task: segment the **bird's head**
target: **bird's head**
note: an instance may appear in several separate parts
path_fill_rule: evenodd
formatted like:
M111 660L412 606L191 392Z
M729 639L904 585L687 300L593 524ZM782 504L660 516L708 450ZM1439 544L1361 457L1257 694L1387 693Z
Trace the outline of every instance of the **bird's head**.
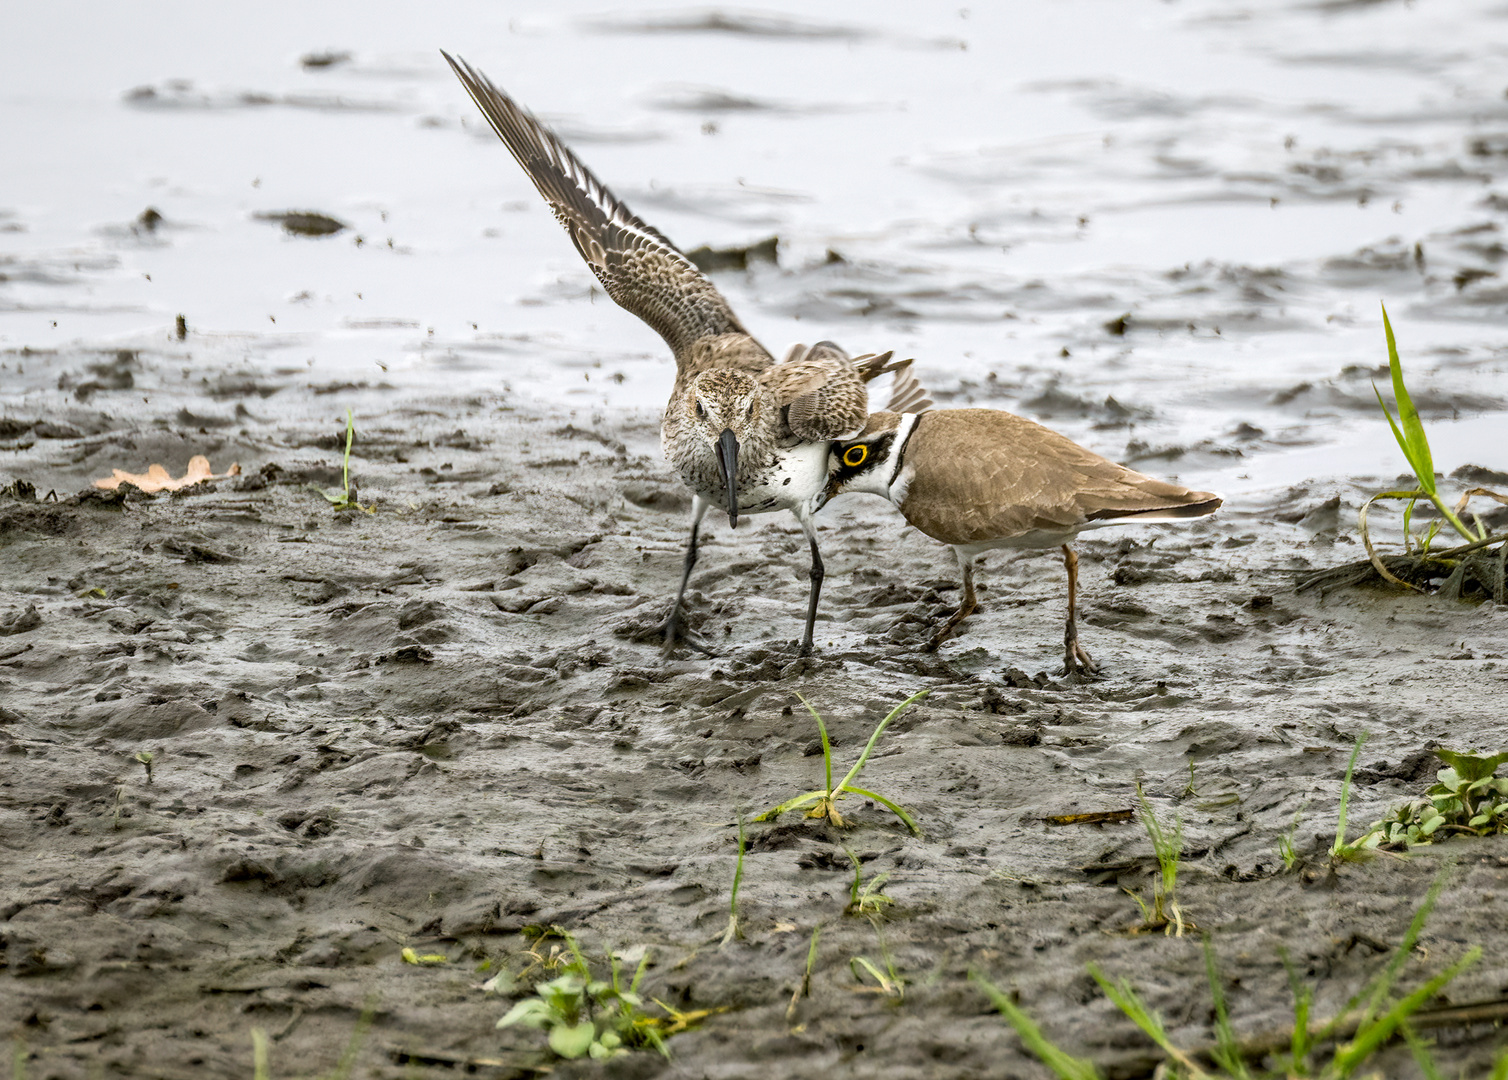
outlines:
M710 447L725 485L730 526L736 527L738 516L738 464L740 454L752 446L762 452L769 439L769 411L775 407L769 392L752 376L745 372L726 369L717 369L699 374L687 389L687 409L696 437Z

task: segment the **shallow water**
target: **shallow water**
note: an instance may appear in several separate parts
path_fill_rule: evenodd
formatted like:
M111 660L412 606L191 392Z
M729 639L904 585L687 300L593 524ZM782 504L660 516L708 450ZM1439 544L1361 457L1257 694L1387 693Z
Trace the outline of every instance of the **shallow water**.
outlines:
M1502 230L1508 211L1508 7L1500 3L1084 3L936 9L901 3L806 5L803 12L668 5L633 11L586 3L444 4L418 18L402 5L259 5L253 16L178 4L23 9L1 45L0 124L14 147L0 172L0 407L32 416L74 403L49 365L30 378L18 350L159 350L189 372L252 371L286 388L263 399L265 416L341 410L359 397L298 393L299 387L492 388L582 409L659 408L671 381L667 352L651 332L609 303L437 55L441 46L465 56L560 130L607 183L683 247L740 245L779 235L779 264L717 277L748 325L773 348L816 337L912 355L942 401L997 403L1051 423L1109 455L1241 497L1306 479L1388 479L1404 469L1368 385L1384 358L1377 303L1388 302L1416 393L1443 446L1439 465L1501 465L1508 389ZM332 237L293 236L256 214L317 210L350 226ZM94 406L128 409L130 391L103 389Z

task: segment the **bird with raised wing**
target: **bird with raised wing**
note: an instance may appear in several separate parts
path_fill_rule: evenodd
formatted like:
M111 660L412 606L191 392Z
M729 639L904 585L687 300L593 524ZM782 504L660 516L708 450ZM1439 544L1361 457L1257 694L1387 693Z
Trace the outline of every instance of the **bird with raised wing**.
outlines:
M964 594L959 609L937 632L928 646L936 649L978 606L973 583L974 562L981 553L998 548L1062 550L1068 577L1068 604L1064 643L1064 671L1092 675L1100 669L1079 641L1076 616L1077 558L1070 544L1082 531L1123 524L1209 516L1223 503L1220 496L1152 478L1099 456L1045 426L999 409L953 409L908 416L887 411L874 413L856 438L835 442L829 458L829 480L819 505L844 492L876 493L898 507L910 525L953 548L961 571Z
M868 416L867 382L889 371L895 375L890 402L899 411L929 405L909 375L909 361L892 362L890 353L852 358L831 342L796 347L779 363L744 328L713 283L660 232L635 215L598 180L555 135L469 64L443 54L479 109L535 185L610 298L659 333L674 354L677 375L662 423L663 450L693 494L692 526L678 596L662 628L667 650L680 638L704 652L711 652L684 632L680 618L685 589L696 560L699 525L709 507L725 509L732 528L740 515L789 510L798 520L811 550L810 591L801 655L809 655L824 570L812 518L826 482L829 442L858 435Z

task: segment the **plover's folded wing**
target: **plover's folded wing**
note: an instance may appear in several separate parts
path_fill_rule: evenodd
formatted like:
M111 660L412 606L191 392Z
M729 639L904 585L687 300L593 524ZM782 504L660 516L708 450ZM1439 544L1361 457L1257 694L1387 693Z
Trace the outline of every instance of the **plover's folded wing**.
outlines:
M441 52L493 128L543 196L613 301L644 321L667 341L679 361L693 342L712 335L745 332L726 301L711 282L663 234L637 217L590 172L560 139L470 65Z

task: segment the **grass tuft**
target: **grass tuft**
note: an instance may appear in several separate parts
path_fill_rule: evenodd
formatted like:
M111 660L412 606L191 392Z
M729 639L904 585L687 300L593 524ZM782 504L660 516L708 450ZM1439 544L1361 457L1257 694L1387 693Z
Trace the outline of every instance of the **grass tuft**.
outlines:
M1294 1021L1286 1055L1267 1040L1240 1043L1231 1023L1213 946L1207 937L1204 944L1205 965L1214 1008L1215 1044L1196 1051L1174 1046L1159 1015L1145 1004L1127 979L1112 979L1091 963L1087 969L1109 999L1161 1049L1168 1062L1153 1075L1181 1076L1191 1080L1252 1080L1251 1063L1274 1055L1278 1069L1262 1076L1343 1080L1353 1075L1393 1038L1404 1037L1427 1079L1440 1076L1426 1045L1413 1034L1408 1020L1481 957L1482 949L1476 945L1412 992L1393 1001L1392 989L1447 881L1449 868L1435 880L1384 970L1362 987L1333 1019L1316 1029L1309 1020L1315 990L1301 981L1285 951L1279 950L1294 996ZM1093 1061L1072 1056L1054 1043L1018 1005L975 971L969 976L1017 1031L1025 1047L1062 1080L1098 1080L1102 1075ZM1505 1049L1496 1060L1491 1080L1508 1080L1508 1053ZM1328 1059L1317 1053L1319 1046L1335 1046Z
M755 817L755 821L772 821L789 811L807 808L806 817L826 820L835 827L846 827L850 824L838 811L837 804L846 794L854 794L883 805L898 817L914 835L921 836L921 830L911 815L897 803L875 792L855 786L854 782L863 769L887 726L910 705L927 696L930 691L924 690L913 695L895 707L876 727L862 753L840 782L834 785L830 742L824 720L803 696L796 694L817 723L822 743L826 787L808 792L782 803Z
M1370 857L1381 839L1377 833L1370 831L1354 841L1347 842L1348 807L1355 764L1370 733L1363 732L1357 737L1349 759L1341 790L1335 838L1330 850L1332 866L1349 861L1360 861Z
M1152 844L1158 865L1158 876L1153 885L1153 898L1150 906L1134 893L1130 893L1142 910L1144 927L1148 929L1164 929L1166 933L1181 937L1187 926L1176 900L1176 888L1182 845L1181 820L1175 816L1171 831L1160 822L1138 783L1136 789L1140 809L1139 818Z

